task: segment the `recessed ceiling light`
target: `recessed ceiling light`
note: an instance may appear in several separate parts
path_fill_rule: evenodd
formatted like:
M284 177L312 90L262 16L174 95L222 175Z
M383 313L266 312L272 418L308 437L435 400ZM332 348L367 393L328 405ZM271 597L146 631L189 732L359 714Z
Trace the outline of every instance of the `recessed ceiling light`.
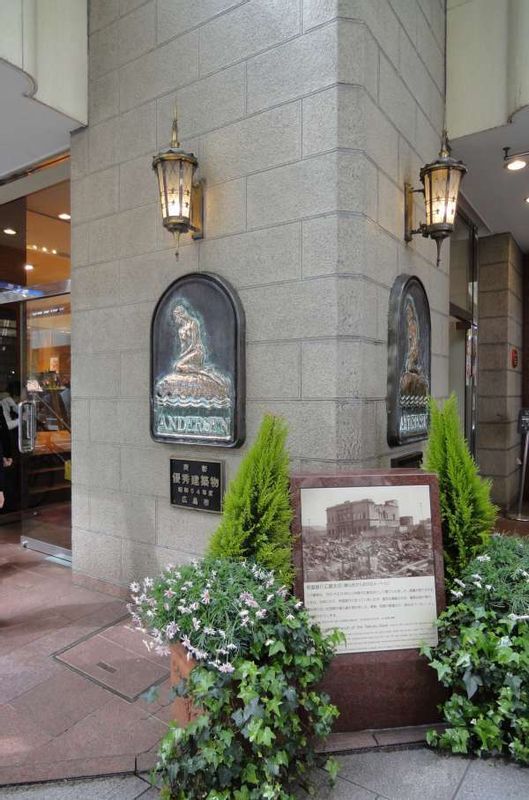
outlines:
M58 218L62 220L67 221L71 219L71 215L69 213L63 212L58 215Z
M526 167L528 162L529 151L521 151L511 154L511 147L504 147L504 167L511 171L518 171Z
M525 200L525 202L529 204L529 197L526 197Z
M513 171L517 171L522 169L527 166L527 161L520 159L516 159L506 164L508 170Z
M3 229L3 233L7 235L16 235L17 231L13 229L8 227L8 228Z
M26 271L30 271L34 270L34 266L31 264L25 264L25 267L24 267Z
M30 248L31 249L36 250L38 249L37 245L33 245L35 244L29 246Z
M57 250L56 249L52 249L51 253L56 255L57 254Z
M47 247L44 246L40 249L42 249L42 252L48 252L48 251Z

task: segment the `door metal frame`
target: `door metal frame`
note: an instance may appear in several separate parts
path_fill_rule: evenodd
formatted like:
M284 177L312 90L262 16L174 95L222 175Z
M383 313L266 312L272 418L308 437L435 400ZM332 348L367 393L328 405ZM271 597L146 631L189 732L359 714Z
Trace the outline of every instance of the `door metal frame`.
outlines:
M48 297L58 297L71 294L71 278L63 281L27 287L21 287L11 284L2 292L2 288L7 284L0 282L0 304L19 304L21 312L19 319L20 355L20 367L21 389L26 395L26 386L22 387L22 383L27 373L27 360L26 343L27 321L26 309L28 302ZM21 546L61 559L71 564L72 550L21 534ZM24 519L34 516L34 512L25 506L24 494L21 487L21 509L1 518L1 525L5 525L11 522L24 522ZM30 455L29 451L22 452L19 447L19 454L21 458L21 484L24 479L25 460ZM33 402L25 399L20 405Z

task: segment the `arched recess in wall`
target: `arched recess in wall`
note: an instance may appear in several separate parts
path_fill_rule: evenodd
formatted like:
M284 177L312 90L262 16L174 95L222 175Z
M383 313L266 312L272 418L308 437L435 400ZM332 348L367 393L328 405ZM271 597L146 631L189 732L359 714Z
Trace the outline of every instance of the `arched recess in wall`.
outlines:
M228 447L239 447L245 440L245 316L239 297L227 281L211 273L191 273L179 278L169 286L158 302L153 315L151 329L151 373L150 377L151 423L151 435L154 440L161 442Z
M415 276L403 274L396 279L391 290L388 320L388 352L387 439L390 446L397 446L426 439L428 430L428 399L431 389L431 322L428 298L422 282Z

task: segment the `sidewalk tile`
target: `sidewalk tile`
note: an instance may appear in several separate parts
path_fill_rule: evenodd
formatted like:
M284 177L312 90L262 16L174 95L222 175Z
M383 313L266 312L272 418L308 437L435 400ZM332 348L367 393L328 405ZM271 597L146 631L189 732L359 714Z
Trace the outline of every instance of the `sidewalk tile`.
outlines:
M496 759L486 760L478 760L471 762L468 772L457 795L457 800L527 800L529 796L529 768L506 763Z
M148 787L145 782L136 776L114 776L105 778L81 782L77 781L69 781L65 783L53 783L22 787L5 788L0 795L4 799L13 798L13 800L134 800L145 797L145 791Z
M107 691L72 671L67 670L63 673L49 679L13 700L11 705L17 710L38 720L39 727L55 737L62 733L80 720L92 713L106 703L113 697Z
M401 752L389 752L379 751L354 754L336 757L341 767L339 775L391 800L451 800L467 768L469 762L463 758L445 757L424 748Z

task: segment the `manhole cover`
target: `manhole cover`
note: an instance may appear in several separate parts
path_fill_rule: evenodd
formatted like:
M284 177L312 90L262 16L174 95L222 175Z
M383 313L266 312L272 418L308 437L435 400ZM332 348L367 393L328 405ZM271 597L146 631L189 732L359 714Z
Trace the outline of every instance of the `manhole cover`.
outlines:
M88 638L69 647L55 656L57 660L94 682L110 690L132 703L149 688L162 682L169 677L168 659L157 657L148 653L144 647L141 634L130 629L127 625L120 623L97 633ZM141 650L145 650L145 656L141 655Z

